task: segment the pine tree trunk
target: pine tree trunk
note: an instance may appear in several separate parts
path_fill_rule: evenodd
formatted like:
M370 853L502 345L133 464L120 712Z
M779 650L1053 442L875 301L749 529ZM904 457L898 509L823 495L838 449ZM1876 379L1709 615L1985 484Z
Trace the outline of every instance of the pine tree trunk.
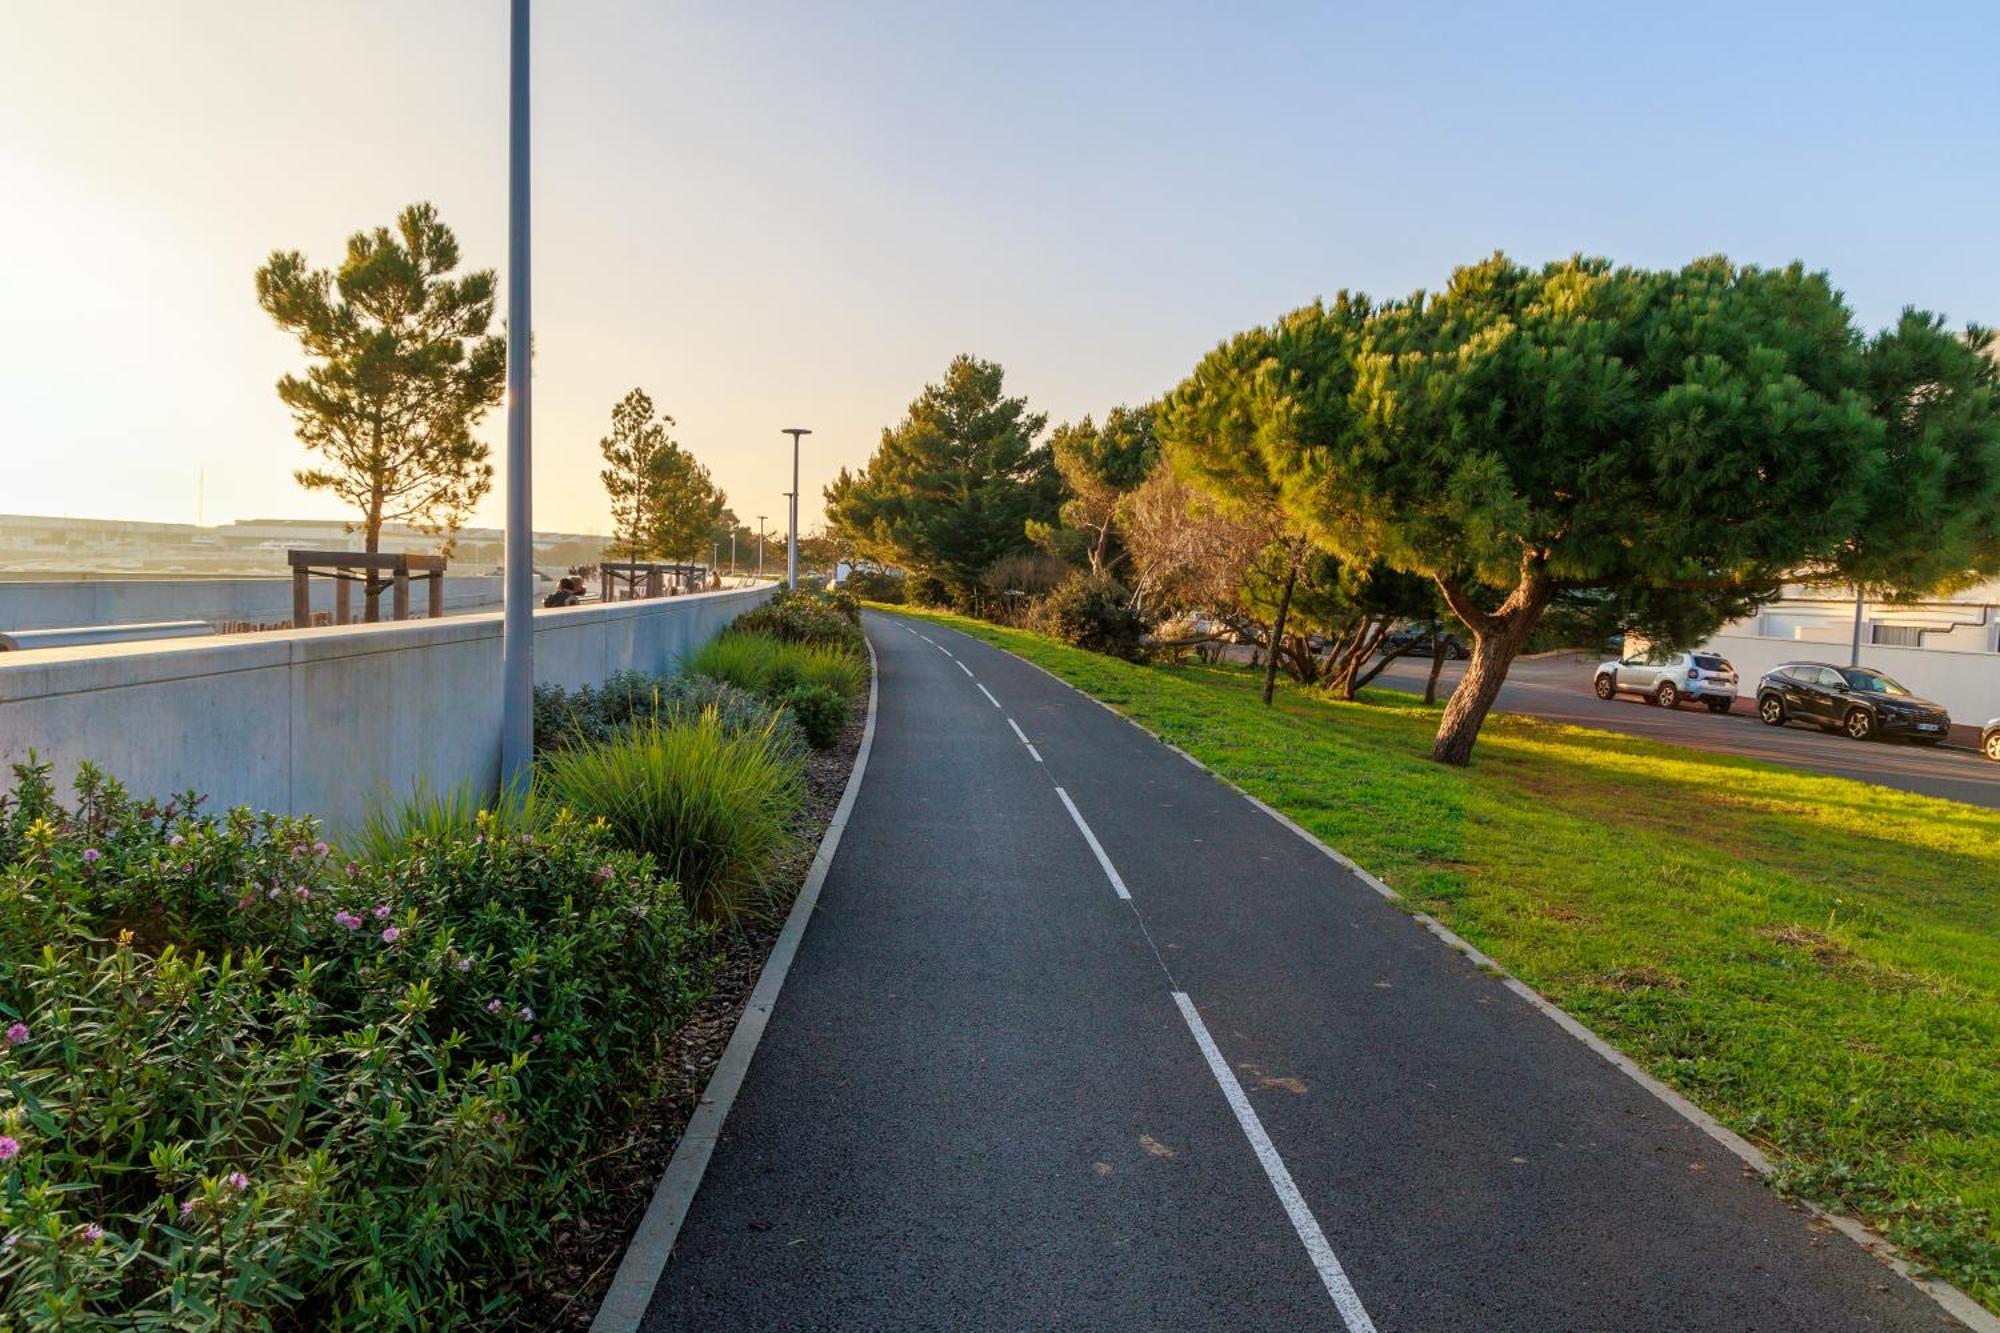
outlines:
M1299 566L1299 555L1295 552L1288 568L1279 603L1271 636L1271 650L1267 664L1261 701L1267 706L1272 704L1279 653Z
M1436 703L1438 686L1442 668L1447 656L1447 646L1444 633L1441 627L1434 638L1433 657L1428 676L1424 698L1424 704L1429 705Z
M364 594L364 623L377 623L380 619L380 596L386 585L378 580L377 572L371 568L365 573ZM370 555L379 553L382 503L379 493L371 502L366 518L364 537L364 551Z
M1433 745L1433 760L1458 767L1467 764L1480 729L1505 680L1506 674L1553 596L1553 589L1539 576L1529 576L1515 588L1498 612L1488 615L1459 613L1471 625L1475 643L1465 672L1447 704Z

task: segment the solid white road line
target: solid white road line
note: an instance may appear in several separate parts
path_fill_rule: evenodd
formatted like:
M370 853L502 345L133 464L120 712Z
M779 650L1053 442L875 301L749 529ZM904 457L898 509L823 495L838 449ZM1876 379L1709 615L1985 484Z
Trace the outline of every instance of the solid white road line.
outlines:
M1037 749L1032 743L1028 743L1025 747L1033 759L1038 763L1044 762Z
M1233 1072L1216 1045L1190 998L1184 992L1174 991L1173 998L1317 1270L1349 1333L1375 1333L1375 1326Z
M1024 745L1029 743L1027 738L1018 725L1010 716L1005 720L1017 737Z
M975 674L961 661L957 662L960 668L970 679Z
M978 684L977 687L988 699L991 704L998 710L1002 707L997 698L982 684Z
M1124 883L1099 842L1064 789L1058 785L1056 792L1096 857L1119 898L1130 901L1131 896Z

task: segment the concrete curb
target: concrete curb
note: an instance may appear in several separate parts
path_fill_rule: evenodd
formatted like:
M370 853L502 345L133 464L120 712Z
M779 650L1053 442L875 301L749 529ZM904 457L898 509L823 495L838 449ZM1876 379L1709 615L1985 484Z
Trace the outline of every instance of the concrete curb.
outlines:
M1408 913L1437 939L1501 981L1503 985L1761 1175L1769 1178L1775 1166L1759 1148L1715 1119L1677 1091L1658 1080L1584 1024L1499 966L1496 962L1428 914L1412 910ZM2000 1318L1952 1284L1919 1276L1915 1265L1893 1244L1861 1222L1805 1200L1794 1201L1907 1280L1973 1333L2000 1333ZM1127 723L1232 790L1325 855L1383 898L1400 905L1407 902L1392 888L1284 814L1118 709L1007 649L941 624L936 627L949 630L1026 664Z
M804 934L860 788L875 734L880 667L871 641L868 645L871 667L867 718L854 766L800 892L717 1065L638 1226L591 1325L592 1333L635 1333L646 1314L733 1103L741 1087Z

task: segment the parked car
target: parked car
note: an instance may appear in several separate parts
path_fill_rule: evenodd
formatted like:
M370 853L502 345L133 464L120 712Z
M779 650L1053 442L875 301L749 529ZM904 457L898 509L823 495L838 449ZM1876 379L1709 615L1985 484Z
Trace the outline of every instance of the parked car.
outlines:
M1610 700L1620 693L1637 694L1650 704L1674 709L1684 699L1698 700L1713 713L1728 713L1737 697L1738 679L1732 663L1712 653L1654 650L1601 664L1594 675L1594 691L1600 699Z
M1782 726L1794 721L1810 722L1828 730L1839 730L1857 741L1893 735L1905 736L1918 744L1935 745L1949 733L1950 719L1944 707L1915 696L1887 675L1866 667L1839 667L1817 662L1795 662L1781 665L1760 678L1757 694L1759 716L1767 725Z
M1995 718L1988 721L1983 728L1981 738L1981 750L1987 759L2000 762L2000 718Z
M1407 647L1410 655L1432 655L1436 653L1438 627L1431 625L1412 625L1391 630L1382 639L1380 651L1387 652ZM1469 657L1469 648L1453 634L1447 632L1443 634L1444 655L1450 660L1462 660Z

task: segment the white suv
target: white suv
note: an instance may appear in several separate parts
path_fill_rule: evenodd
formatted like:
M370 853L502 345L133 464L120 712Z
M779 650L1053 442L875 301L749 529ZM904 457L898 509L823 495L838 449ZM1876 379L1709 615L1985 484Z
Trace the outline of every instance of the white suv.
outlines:
M1685 699L1698 699L1713 713L1728 713L1737 697L1738 678L1732 665L1725 659L1711 653L1656 650L1600 665L1594 676L1594 691L1600 699L1610 700L1620 693L1638 694L1650 704L1672 708Z

